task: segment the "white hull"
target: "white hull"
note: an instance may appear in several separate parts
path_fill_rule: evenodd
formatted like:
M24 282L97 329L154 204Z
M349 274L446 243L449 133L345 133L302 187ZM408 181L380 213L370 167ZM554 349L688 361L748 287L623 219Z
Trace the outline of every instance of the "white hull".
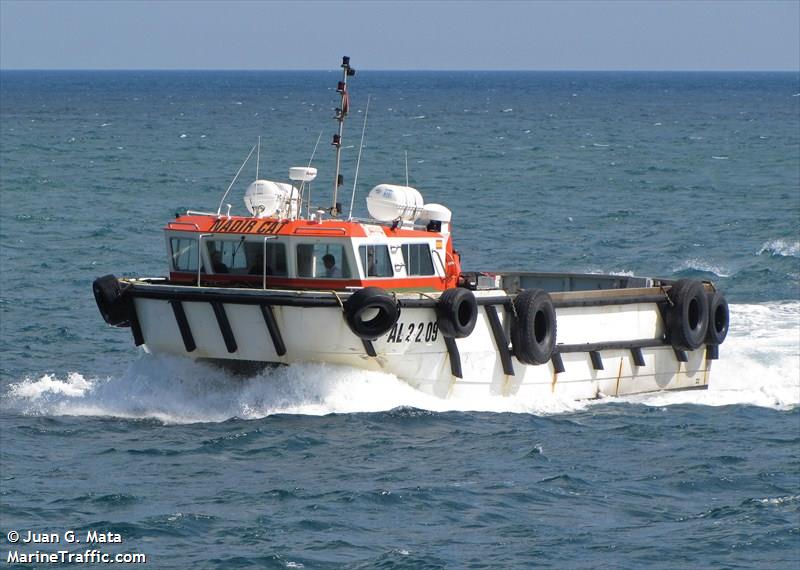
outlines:
M349 329L340 306L302 306L272 305L272 311L286 351L279 355L259 304L221 301L236 346L235 351L227 342L211 302L186 300L180 301L195 347L189 352L169 299L134 296L135 309L146 350L156 353L167 353L195 358L289 364L299 362L326 362L391 373L418 389L443 398L466 395L514 395L533 399L551 394L567 399L588 399L604 395L622 395L663 390L703 388L708 385L712 360L706 359L706 346L682 353L686 361L679 361L679 352L661 342L666 333L657 303L647 302L616 305L556 308L558 347L605 343L612 347L595 350L594 360L588 351L566 351L560 354L564 370L558 373L555 364L525 365L512 356L513 374L506 374L485 306L479 308L477 323L469 337L455 339L461 368L461 378L453 374L452 357L436 325L437 317L433 307L404 307L393 330L372 342L376 356L368 356L365 343ZM644 339L660 346L641 346L639 367L632 349L612 346ZM493 304L508 340L511 318L501 304ZM475 291L476 298L507 298L503 290ZM235 294L257 300L265 292L237 290ZM398 296L419 299L418 293ZM150 289L175 287L146 285ZM217 289L220 295L233 290Z

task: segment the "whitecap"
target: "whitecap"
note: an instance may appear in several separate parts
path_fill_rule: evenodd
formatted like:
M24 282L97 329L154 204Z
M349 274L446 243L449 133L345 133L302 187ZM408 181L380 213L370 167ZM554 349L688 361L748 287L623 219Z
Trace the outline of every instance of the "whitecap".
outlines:
M764 498L755 500L759 503L767 505L778 505L800 501L800 495L788 495L788 496L769 498Z
M800 241L792 241L785 239L776 239L764 243L755 255L760 255L767 253L774 256L791 257L800 257Z
M713 156L710 158L717 160L727 160L730 158L727 156Z
M593 267L584 271L588 274L601 275L610 275L628 277L632 277L636 275L634 271L628 270L615 270L609 271L606 269L602 269Z
M705 272L714 274L719 277L730 277L728 270L722 267L701 259L695 258L687 260L672 269L673 273L689 270Z

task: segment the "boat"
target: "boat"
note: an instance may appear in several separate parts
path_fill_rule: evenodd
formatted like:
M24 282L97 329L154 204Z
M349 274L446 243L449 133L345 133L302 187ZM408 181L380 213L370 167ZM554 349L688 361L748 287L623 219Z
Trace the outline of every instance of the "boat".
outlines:
M135 345L151 352L202 359L243 371L304 362L320 362L390 373L421 391L443 398L502 395L533 399L551 395L574 400L666 390L704 389L710 384L711 369L729 329L729 309L725 296L709 281L609 275L534 272L462 271L460 255L454 247L452 212L444 205L424 202L421 192L406 185L379 183L366 197L369 219L358 219L344 213L338 198L343 127L349 108L348 79L356 74L345 56L337 89L342 104L334 111L339 130L333 137L336 159L331 206L323 208L312 203L311 186L318 172L311 164L289 168L288 181L254 180L244 194L247 216L221 212L232 181L215 212L188 211L167 222L164 228L169 275L149 278L118 278L110 274L94 280L93 292L102 316L109 325L130 328Z

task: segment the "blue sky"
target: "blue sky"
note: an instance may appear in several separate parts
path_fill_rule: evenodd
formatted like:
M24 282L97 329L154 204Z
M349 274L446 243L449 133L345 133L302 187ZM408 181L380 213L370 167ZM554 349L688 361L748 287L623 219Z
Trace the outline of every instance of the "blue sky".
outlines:
M329 69L343 53L350 55L356 68L378 69L780 70L800 70L800 0L726 1L569 1L555 2L371 1L274 2L252 1L142 1L0 0L0 67L4 69Z

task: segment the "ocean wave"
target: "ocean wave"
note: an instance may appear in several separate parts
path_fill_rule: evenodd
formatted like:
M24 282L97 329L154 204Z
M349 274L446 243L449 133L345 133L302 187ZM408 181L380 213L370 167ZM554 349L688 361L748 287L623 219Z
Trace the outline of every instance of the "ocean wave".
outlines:
M800 241L793 241L786 239L776 239L764 243L756 254L757 255L768 254L773 256L792 257L800 257Z
M694 258L685 261L672 269L673 273L699 272L711 274L718 277L730 277L729 271L722 267L701 259Z
M785 409L800 405L800 301L731 306L731 332L720 350L720 360L713 362L711 384L707 391L663 392L627 397L578 402L566 401L555 397L538 399L534 402L512 396L461 397L444 400L420 392L393 375L325 364L300 364L269 369L249 379L233 375L214 366L177 357L142 354L122 375L103 378L92 378L78 372L24 379L9 386L2 405L21 413L34 415L107 416L135 419L154 419L167 423L221 422L232 418L255 419L276 414L323 415L335 413L381 412L399 409L415 409L433 412L458 411L506 412L545 415L568 413L611 402L626 402L656 406L687 403L714 406L740 404Z

